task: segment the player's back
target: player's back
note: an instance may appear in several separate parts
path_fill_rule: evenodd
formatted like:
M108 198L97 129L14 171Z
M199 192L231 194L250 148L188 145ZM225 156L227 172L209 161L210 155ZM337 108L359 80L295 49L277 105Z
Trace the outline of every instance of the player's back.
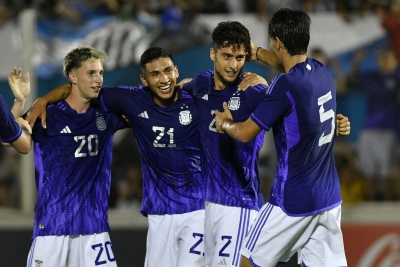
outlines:
M327 68L317 61L310 59L303 63L299 63L290 70L288 74L278 76L271 85L273 90L282 95L282 105L287 105L287 110L283 119L274 127L276 148L278 159L278 168L272 191L272 201L282 205L287 214L296 215L307 215L331 208L341 203L338 175L335 166L333 155L333 148L335 132L336 112L336 91L334 82Z

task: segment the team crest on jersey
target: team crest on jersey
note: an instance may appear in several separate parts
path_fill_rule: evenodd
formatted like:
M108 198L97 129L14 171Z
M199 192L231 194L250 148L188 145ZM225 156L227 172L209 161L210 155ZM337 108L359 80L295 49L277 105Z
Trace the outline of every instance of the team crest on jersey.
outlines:
M240 97L236 97L234 96L232 97L231 97L228 103L228 108L231 110L238 110L240 106Z
M106 129L106 124L105 120L103 116L99 116L97 117L96 118L96 125L99 130L102 131Z
M180 111L179 116L179 120L182 125L187 125L191 123L192 119L192 113L191 115L190 110L182 110L184 111Z

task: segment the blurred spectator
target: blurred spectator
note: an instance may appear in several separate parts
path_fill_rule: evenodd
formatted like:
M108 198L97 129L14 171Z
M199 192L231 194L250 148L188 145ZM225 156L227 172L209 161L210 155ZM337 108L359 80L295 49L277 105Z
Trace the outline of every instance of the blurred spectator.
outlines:
M20 171L19 165L20 155L13 150L6 147L0 145L0 206L12 208L16 208L18 205L18 197L19 169Z
M344 205L353 204L359 203L365 201L366 197L366 180L361 174L357 167L356 158L355 152L350 149L350 147L346 141L335 142L335 160L337 168L341 186L341 193Z
M4 0L0 2L0 25L15 18L16 16L16 12L13 7L12 2L11 0Z
M304 3L303 8L304 6L304 11L309 12L322 12L335 11L336 9L336 4L334 0L305 0Z
M400 0L394 0L392 4L387 9L383 7L381 8L381 12L378 13L381 15L382 26L386 31L389 37L391 44L392 50L393 48L395 52L398 60L400 60Z
M331 73L336 85L337 95L341 96L345 94L346 90L346 76L338 59L336 58L329 58L327 57L325 52L322 48L318 47L314 47L311 51L310 56L328 67Z
M119 141L116 137L114 144L113 151L112 176L112 187L109 204L111 208L122 208L136 205L140 210L140 205L142 198L142 180L141 163L137 145L135 137L131 129L121 131L123 135Z
M4 23L15 19L19 13L21 11L25 8L30 7L33 0L0 0L0 26Z
M371 1L369 0L336 0L336 9L340 16L347 22L351 22L355 16L360 17L364 15L365 13L371 9Z
M392 200L395 196L392 171L394 158L394 154L397 143L397 138L398 120L400 97L400 70L399 65L393 50L384 48L380 50L377 56L378 70L360 72L360 66L366 57L364 51L359 51L355 56L354 63L348 81L361 90L366 93L367 108L364 126L360 133L358 156L358 162L359 168L368 181L368 192L367 196L368 200Z
M261 20L269 20L273 13L280 8L288 7L292 7L300 9L303 9L304 0L256 0L257 2L256 7L257 5L257 17Z

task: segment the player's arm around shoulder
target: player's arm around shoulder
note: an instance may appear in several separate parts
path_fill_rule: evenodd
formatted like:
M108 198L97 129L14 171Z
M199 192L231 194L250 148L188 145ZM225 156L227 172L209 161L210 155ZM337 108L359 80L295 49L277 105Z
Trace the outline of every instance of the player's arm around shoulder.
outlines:
M244 72L242 81L239 83L238 88L239 91L246 91L249 87L253 87L258 85L262 85L266 87L268 87L268 83L265 78L255 73L249 72Z

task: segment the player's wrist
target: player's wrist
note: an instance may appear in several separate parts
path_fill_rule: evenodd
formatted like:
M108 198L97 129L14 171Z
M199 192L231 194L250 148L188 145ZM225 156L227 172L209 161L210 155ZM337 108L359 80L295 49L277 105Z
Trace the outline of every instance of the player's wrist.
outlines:
M230 119L225 119L222 124L221 126L221 130L225 132L230 126L233 121Z

